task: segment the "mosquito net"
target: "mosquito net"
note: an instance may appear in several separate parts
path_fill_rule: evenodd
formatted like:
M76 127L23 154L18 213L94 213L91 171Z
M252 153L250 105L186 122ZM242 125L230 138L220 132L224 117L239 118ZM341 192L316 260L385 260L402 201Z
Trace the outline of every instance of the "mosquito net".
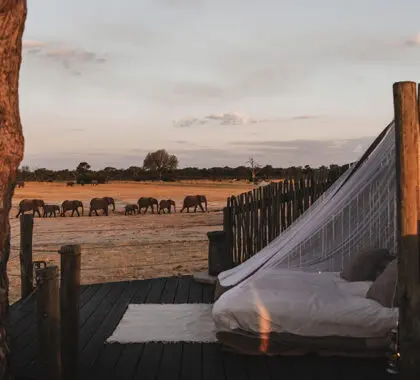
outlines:
M252 275L262 269L271 268L300 268L306 271L340 271L351 256L364 248L375 247L387 248L394 253L396 248L396 183L395 160L395 131L394 122L391 122L378 137L356 164L352 165L315 203L278 237L258 253L237 267L219 274L218 280L221 287L233 287L252 278Z

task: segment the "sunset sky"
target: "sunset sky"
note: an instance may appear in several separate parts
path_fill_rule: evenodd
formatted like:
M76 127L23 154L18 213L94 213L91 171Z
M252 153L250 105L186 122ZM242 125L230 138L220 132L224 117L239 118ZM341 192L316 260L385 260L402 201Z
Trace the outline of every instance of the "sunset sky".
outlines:
M244 164L250 155L260 163L276 166L338 164L355 160L379 132L391 121L393 116L392 82L404 80L420 81L420 2L416 0L355 0L351 1L313 0L111 0L30 0L23 45L24 49L20 80L20 105L25 138L25 164L33 168L75 168L80 161L87 161L95 168L141 166L146 153L162 147L179 156L180 166L235 166Z

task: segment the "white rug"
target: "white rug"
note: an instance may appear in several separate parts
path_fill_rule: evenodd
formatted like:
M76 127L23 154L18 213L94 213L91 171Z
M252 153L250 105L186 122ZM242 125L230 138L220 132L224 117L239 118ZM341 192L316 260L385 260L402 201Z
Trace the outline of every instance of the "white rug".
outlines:
M201 342L205 343L216 342L215 327L212 315L212 309L213 305L209 304L130 304L127 309L123 317L111 336L107 340L108 343L134 343L157 342Z

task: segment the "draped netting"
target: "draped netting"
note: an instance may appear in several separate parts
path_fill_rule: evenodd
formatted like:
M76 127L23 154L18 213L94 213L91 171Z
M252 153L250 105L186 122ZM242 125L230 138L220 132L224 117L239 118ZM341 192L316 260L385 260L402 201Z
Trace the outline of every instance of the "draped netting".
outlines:
M391 122L356 163L351 166L321 197L286 230L258 253L237 267L219 274L218 279L221 287L231 287L251 278L262 269L271 268L299 268L306 271L339 272L352 255L365 248L375 247L387 248L395 255L397 242L396 231L396 182L395 159L395 124Z

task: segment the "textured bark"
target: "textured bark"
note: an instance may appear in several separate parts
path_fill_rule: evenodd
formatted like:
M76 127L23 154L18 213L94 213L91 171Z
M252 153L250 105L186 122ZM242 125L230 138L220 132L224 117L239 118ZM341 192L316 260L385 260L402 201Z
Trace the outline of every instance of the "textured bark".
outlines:
M11 200L17 169L23 158L24 142L19 110L19 99L18 92L22 47L22 39L27 13L27 5L26 0L0 0L0 379L9 378L8 353L8 336L5 328L8 306L8 287L7 264L10 252L10 235L9 214L11 206Z

